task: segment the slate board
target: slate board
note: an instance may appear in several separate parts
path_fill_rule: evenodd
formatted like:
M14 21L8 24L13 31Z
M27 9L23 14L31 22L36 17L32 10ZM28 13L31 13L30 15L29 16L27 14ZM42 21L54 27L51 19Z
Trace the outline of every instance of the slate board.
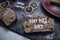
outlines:
M13 25L10 27L8 27L8 29L14 32L20 34L18 35L22 35L32 40L60 40L60 18L58 18L54 16L49 13L43 8L41 4L42 0L29 0L26 2L25 0L25 2L21 0L20 1L26 4L25 5L24 7L25 7L29 4L28 3L36 1L37 2L40 4L38 8L30 15L26 15L23 11L23 9L14 7L16 1L17 3L17 0L14 1L10 1L11 3L10 7L11 5L11 7L16 13L18 21ZM28 19L28 16L39 16L37 15L41 16L39 15L45 15L51 17L55 19L55 29L52 33L46 32L42 33L44 32L40 33L36 33L28 34L24 33L23 25L22 25L24 21ZM0 24L2 25L2 21Z

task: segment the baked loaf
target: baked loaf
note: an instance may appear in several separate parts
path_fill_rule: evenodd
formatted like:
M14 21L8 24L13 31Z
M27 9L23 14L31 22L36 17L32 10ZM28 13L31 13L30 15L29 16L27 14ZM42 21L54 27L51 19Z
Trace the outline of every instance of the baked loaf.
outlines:
M54 30L54 19L53 19L49 17L43 16L39 16L37 17L31 17L23 23L24 28L24 32L27 33L39 32L43 32L47 31L50 32Z
M7 26L11 25L16 19L16 15L14 11L9 8L7 8L2 12L0 13L2 13L1 18L1 19L5 24Z
M17 20L16 14L15 13L12 9L7 6L9 6L9 2L7 1L3 2L0 6L1 6L0 9L0 18L6 26L10 26L13 22Z

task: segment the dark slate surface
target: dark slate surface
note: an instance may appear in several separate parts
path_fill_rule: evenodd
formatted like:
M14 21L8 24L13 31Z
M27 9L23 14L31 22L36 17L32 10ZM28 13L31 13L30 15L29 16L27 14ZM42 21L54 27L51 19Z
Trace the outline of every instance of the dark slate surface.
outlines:
M24 10L20 8L16 8L15 5L15 3L18 1L10 1L11 3L11 7L16 13L18 20L15 24L8 28L10 29L10 30L24 36L31 39L32 40L60 40L60 18L58 18L54 16L49 13L43 8L41 4L42 0L29 0L25 1L19 0L21 1L26 4L22 7L26 7L24 6L28 5L29 2L31 2L35 1L39 3L40 4L38 8L30 15L26 15L23 11ZM46 32L42 33L38 33L26 34L24 32L23 25L22 25L24 21L29 17L27 16L37 16L38 15L45 15L51 17L55 19L55 29L52 33Z

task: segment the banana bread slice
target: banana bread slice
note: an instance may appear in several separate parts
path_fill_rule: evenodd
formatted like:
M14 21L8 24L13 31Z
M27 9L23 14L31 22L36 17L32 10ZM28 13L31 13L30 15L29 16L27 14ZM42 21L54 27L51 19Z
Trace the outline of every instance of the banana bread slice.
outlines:
M7 26L11 25L16 19L17 21L17 18L15 12L10 8L5 8L3 12L1 12L1 19L5 24Z
M54 19L50 18L51 17L42 16L39 16L35 17L31 17L27 19L29 20L26 20L23 24L24 28L24 32L27 33L40 32L50 32L54 30Z

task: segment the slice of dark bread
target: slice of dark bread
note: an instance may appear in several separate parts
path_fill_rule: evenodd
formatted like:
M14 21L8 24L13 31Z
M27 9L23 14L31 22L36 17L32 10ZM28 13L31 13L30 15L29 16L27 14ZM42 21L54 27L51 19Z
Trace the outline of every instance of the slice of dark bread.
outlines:
M3 22L6 26L7 26L11 25L16 19L17 21L17 18L15 12L10 8L5 8L3 12L2 11L0 16L2 17L0 18Z
M0 6L0 18L5 25L8 26L9 26L17 20L17 17L14 11L10 8L9 7L10 2L9 1L5 1L1 3Z
M54 19L51 18L46 16L39 16L35 17L31 17L23 23L24 28L24 32L27 33L40 32L50 32L54 30Z

